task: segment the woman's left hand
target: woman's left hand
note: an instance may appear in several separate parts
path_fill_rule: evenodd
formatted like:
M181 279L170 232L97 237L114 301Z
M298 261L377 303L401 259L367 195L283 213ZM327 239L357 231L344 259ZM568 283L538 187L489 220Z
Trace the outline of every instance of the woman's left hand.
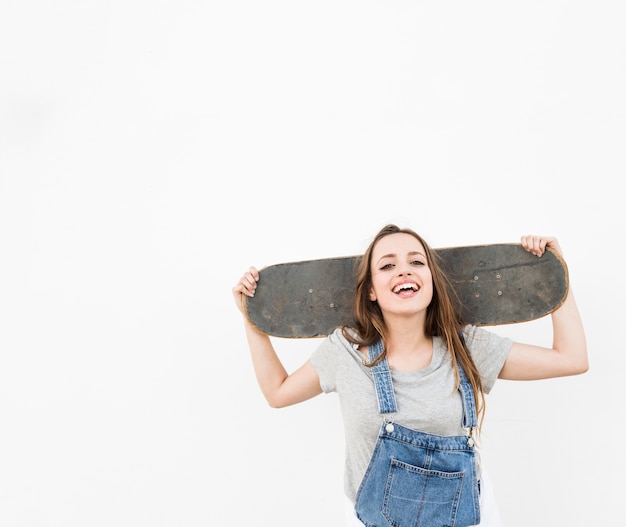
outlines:
M557 239L555 237L532 235L526 235L521 237L521 243L524 249L533 254L539 257L544 254L546 247L549 247L562 256L562 251Z

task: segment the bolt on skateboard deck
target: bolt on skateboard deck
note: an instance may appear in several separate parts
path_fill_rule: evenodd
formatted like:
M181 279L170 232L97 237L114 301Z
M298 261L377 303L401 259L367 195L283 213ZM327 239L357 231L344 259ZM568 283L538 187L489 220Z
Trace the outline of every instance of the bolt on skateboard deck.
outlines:
M522 245L505 243L435 249L458 299L458 306L466 323L480 326L499 325L524 322L537 319L549 314L560 306L565 299L569 286L568 270L565 262L558 254L548 248L542 257L535 256L523 249ZM328 336L336 327L350 324L353 319L353 308L355 293L356 272L361 256L348 256L270 265L260 270L260 276L254 297L244 299L245 312L252 324L269 335L287 338L307 338Z

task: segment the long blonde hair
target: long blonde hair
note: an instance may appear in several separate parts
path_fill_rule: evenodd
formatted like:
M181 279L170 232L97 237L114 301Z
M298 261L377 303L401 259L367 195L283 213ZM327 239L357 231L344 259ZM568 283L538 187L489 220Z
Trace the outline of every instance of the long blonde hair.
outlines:
M391 234L402 233L415 237L424 247L428 265L431 271L433 283L433 298L426 311L425 334L430 337L440 337L445 342L450 355L455 372L457 389L460 382L459 364L462 368L472 386L480 424L484 416L485 398L480 375L465 344L462 334L465 323L462 318L455 292L442 268L438 254L426 242L420 235L408 228L401 228L393 224L388 224L377 233L358 263L353 325L343 328L343 334L348 341L363 346L370 346L381 338L383 342L383 351L367 366L374 366L386 356L386 342L388 334L381 310L377 302L369 299L372 286L371 257L376 244L383 238Z

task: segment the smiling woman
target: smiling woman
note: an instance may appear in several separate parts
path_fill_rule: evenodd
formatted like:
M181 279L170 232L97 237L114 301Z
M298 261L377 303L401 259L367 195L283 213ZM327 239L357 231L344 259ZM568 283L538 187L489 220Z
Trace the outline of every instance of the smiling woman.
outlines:
M584 330L571 289L562 305L551 314L554 343L552 349L518 342L464 322L435 251L415 231L388 224L378 232L360 260L356 286L354 322L332 331L301 367L288 374L275 351L270 336L260 331L244 315L244 325L258 384L271 407L283 407L296 404L323 393L337 392L343 414L346 446L344 489L348 505L348 524L372 526L407 525L422 527L478 525L496 527L501 524L486 472L482 469L476 444L485 410L485 394L490 392L497 379L535 379L581 374L588 369ZM253 297L261 275L252 266L232 289L236 305L244 313L244 297ZM525 236L521 238L523 249L540 258L548 247L560 254L561 250L555 237Z

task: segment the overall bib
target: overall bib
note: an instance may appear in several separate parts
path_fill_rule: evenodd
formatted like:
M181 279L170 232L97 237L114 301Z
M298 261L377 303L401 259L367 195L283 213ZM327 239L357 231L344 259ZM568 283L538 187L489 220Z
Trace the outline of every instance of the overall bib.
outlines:
M459 365L460 381L459 390L463 405L463 427L469 431L467 436L440 436L419 432L400 425L384 418L373 454L357 493L355 509L358 518L367 527L465 527L480 524L479 487L476 469L474 443L470 433L477 421L473 390L463 370ZM371 369L377 396L380 413L384 415L397 411L390 370L386 358ZM369 348L370 361L383 350L380 341Z

